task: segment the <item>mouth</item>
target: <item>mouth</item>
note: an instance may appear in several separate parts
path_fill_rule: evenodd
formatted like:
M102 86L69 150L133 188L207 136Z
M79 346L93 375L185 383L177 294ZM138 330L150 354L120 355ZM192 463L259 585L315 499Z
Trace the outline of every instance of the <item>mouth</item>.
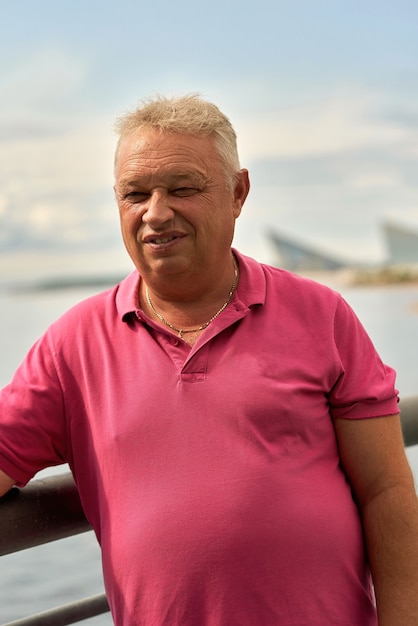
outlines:
M159 235L156 234L154 235L151 234L143 238L143 243L151 247L162 249L166 247L169 248L186 236L185 234L178 232L172 232Z
M161 244L165 244L170 242L177 238L178 237L173 236L172 237L158 238L152 238L147 240L147 243L157 244L157 245Z

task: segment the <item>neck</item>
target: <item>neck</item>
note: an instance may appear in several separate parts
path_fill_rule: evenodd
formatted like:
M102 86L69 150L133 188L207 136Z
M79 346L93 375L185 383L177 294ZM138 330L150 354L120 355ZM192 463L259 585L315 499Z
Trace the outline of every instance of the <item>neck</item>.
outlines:
M176 300L161 296L159 292L154 290L144 283L141 290L142 300L151 318L168 328L173 332L190 343L189 339L192 339L192 334L195 338L206 328L225 310L231 301L238 284L239 275L237 261L232 256L232 267L228 266L228 271L223 272L225 277L216 284L216 288L206 292L203 297L179 300L177 295Z

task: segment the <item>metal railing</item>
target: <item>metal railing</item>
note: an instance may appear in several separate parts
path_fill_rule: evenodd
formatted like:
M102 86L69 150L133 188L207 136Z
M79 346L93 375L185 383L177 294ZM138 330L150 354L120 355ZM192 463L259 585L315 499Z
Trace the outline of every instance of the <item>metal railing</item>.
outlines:
M24 489L12 488L0 501L0 556L79 534L91 530L83 512L77 489L71 474L69 473L43 479L33 480ZM109 611L106 595L103 593L9 623L2 626L64 626L97 616Z
M4 626L65 626L97 616L109 611L106 595L102 594L67 604L51 610L40 613L5 624Z
M39 480L35 480L23 489L14 488L0 500L0 556L92 530L84 515L78 493L71 474L65 474ZM103 594L75 602L35 615L5 624L2 626L64 626L97 616L109 611L106 595ZM418 395L401 400L401 416L405 443L406 447L418 444Z
M401 400L400 406L402 427L405 445L407 447L418 444L418 396L411 396Z

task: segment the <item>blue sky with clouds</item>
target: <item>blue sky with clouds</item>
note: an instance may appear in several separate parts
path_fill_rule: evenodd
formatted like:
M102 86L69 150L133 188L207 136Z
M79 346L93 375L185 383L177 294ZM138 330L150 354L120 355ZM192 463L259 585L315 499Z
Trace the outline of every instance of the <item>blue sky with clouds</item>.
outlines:
M27 0L19 3L1 2L0 59L0 250L12 251L39 247L70 251L90 247L95 251L120 249L117 214L112 195L113 119L142 98L156 92L175 94L196 91L217 103L230 117L238 133L242 165L249 168L253 187L237 228L236 245L245 252L269 261L266 233L275 229L349 258L379 259L384 253L380 224L387 218L409 224L418 224L418 4L414 1L358 0L226 1L133 2Z

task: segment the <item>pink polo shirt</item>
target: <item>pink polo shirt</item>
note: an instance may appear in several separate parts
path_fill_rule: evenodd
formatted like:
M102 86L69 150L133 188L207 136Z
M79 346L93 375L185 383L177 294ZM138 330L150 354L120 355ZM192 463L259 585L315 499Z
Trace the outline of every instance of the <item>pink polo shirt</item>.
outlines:
M68 462L74 474L87 515L102 546L105 584L116 626L373 626L377 625L358 512L339 461L332 416L359 419L397 413L394 371L382 364L363 328L345 301L328 288L237 254L240 268L240 285L230 305L204 332L193 348L145 317L137 307L138 274L134 272L117 287L78 304L52 325L30 352L12 381L0 394L0 467L22 485L46 465Z

